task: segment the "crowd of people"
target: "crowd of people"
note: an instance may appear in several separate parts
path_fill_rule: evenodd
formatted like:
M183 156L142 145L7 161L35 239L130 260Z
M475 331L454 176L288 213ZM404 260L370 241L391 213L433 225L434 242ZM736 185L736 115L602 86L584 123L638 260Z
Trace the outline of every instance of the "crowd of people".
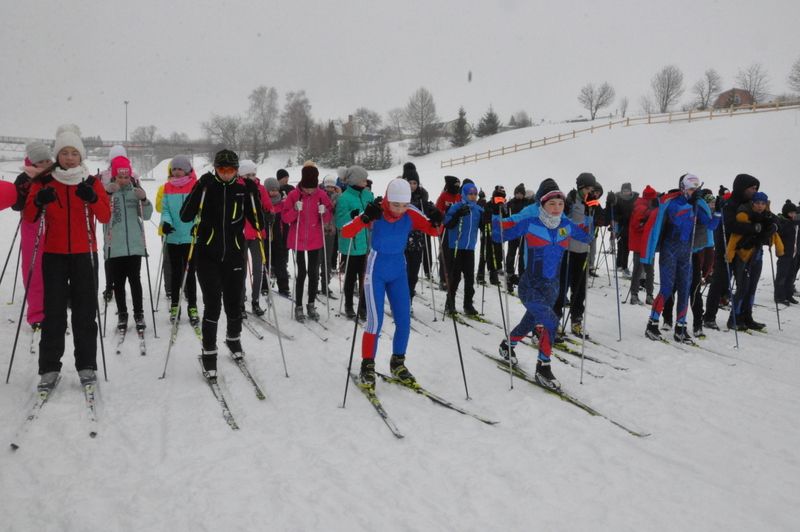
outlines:
M742 173L715 194L695 174L682 174L673 188L661 192L651 183L638 194L628 182L607 195L593 173L581 172L568 192L553 179L545 179L534 188L520 182L509 199L503 186L482 189L474 180L445 175L443 188L434 202L412 162L376 197L366 170L359 166L344 167L320 180L320 171L311 160L303 165L295 188L285 168L261 181L256 164L225 148L214 155L213 168L198 178L190 158L178 154L170 160L167 177L151 203L121 146L113 148L107 170L92 176L78 128L69 124L58 129L53 149L42 143L28 144L24 169L12 187L0 187L0 205L22 212L19 226L28 323L42 334L39 345L40 388L55 385L62 365L68 308L71 314L76 368L83 383L96 380L98 323L98 247L102 245L106 303L115 300L118 330L128 328L128 285L136 331L146 330L140 265L148 252L144 223L157 213L160 245L165 293L170 304L170 321L177 327L184 298L189 323L200 331L204 375L216 379L218 324L223 307L226 315L225 345L235 359L244 356L240 335L247 315L264 316L260 300L276 284L276 294L293 300L295 321L320 320L317 300L343 298L342 318L363 322L360 386L374 390L376 353L384 315L384 301L388 299L395 324L390 365L393 377L410 386L416 382L405 361L414 302L422 274L445 293L444 312L456 316L459 292L465 317L478 317L474 302L477 285L495 285L520 298L526 314L499 344L499 354L514 365L516 344L531 333L538 341L536 380L552 389L560 386L550 367L551 349L569 335L589 337L583 325L588 281L597 271L608 241L617 275L630 280L625 302L651 307L643 332L649 339L667 341L660 331L673 330L673 341L686 343L718 327L717 311L730 304L727 329L764 329L753 315L754 299L765 258L777 257L773 299L778 305L797 305L795 283L799 267L797 206L787 199L775 214L757 178ZM343 279L338 293L330 286L334 271ZM198 307L198 284L202 295L202 313Z

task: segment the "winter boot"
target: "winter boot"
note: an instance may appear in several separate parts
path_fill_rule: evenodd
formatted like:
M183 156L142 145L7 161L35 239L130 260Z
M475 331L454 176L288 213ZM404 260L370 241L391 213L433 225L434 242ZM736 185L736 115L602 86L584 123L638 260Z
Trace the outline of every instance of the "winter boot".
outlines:
M688 332L686 323L676 323L674 331L674 338L676 342L690 344L694 342Z
M144 314L140 312L141 313L134 313L134 320L137 333L138 332L143 332L146 328L145 320L144 318Z
M693 327L693 331L694 337L699 338L706 338L706 336L702 326L702 324L695 324Z
M797 299L792 296L789 296L786 301L791 304L796 304L800 303Z
M505 338L499 346L499 353L502 358L507 361L510 359L512 366L517 366L518 362L516 355L515 350L512 345L510 348Z
M715 320L714 320L707 319L703 321L702 327L705 327L706 329L710 329L719 331L720 329Z
M465 315L474 317L479 315L479 314L478 310L474 307L472 303L465 303L463 310Z
M359 306L358 311L358 319L361 321L366 321L367 317L367 315L366 306Z
M260 307L259 303L257 301L253 301L251 306L251 310L253 314L259 317L263 316L265 314L265 310L264 309Z
M368 359L362 359L361 368L359 376L359 387L372 391L375 389L375 366L374 359Z
M450 297L448 297L445 304L444 310L445 314L449 316L452 315L456 314L454 299Z
M201 358L203 369L203 376L210 382L214 383L217 379L217 349L208 349L210 350L203 349Z
M127 312L118 312L118 320L117 329L119 332L123 332L127 330L128 314Z
M190 323L192 327L196 327L199 325L200 321L198 310L196 306L190 306L187 310L187 315L188 313Z
M294 312L295 320L302 323L305 321L305 316L302 305L296 305L295 308Z
M318 321L320 318L320 316L316 309L314 304L307 304L306 307L306 311L309 318L310 319L314 321Z
M641 302L637 294L631 294L629 301L630 305L639 305L642 303Z
M741 316L736 316L735 321L733 317L729 317L727 321L727 328L730 330L746 331L748 327L743 321L743 316L739 315Z
M416 381L414 377L405 365L405 355L392 355L390 362L390 368L392 376L399 380L403 384L407 386L412 386L416 385Z
M480 285L484 285L486 284L485 277L484 275L480 275L476 276L476 283Z
M578 321L572 323L571 330L572 334L578 337L589 339L590 337L588 333L586 333L582 325L582 322Z
M350 320L355 319L357 314L356 313L352 305L345 305L345 310L344 310L346 318Z
M652 306L654 302L654 297L651 295L653 294L647 294L645 301L645 304L648 306Z
M500 283L497 272L495 270L494 272L490 272L489 277L489 283L495 286L499 286L501 284Z
M40 381L37 388L39 392L49 392L55 387L60 375L56 370L51 372L46 372L40 376Z
M170 323L173 324L177 322L179 318L179 306L175 305L170 307L169 316L170 314Z
M239 360L244 358L244 353L241 345L240 338L226 338L225 343L231 353L232 358L235 360Z
M549 362L543 362L539 359L536 366L535 379L537 383L546 388L556 391L560 390L561 386L559 381L555 377L552 372Z
M671 330L673 327L673 323L671 319L664 318L663 321L663 325L662 323L661 329L667 331Z
M565 337L565 333L562 327L558 326L555 333L554 344L564 344L566 341Z
M757 330L763 330L766 326L764 323L758 322L753 319L751 313L747 313L742 316L743 321L746 326L750 329Z
M96 383L96 370L89 368L78 370L79 379L82 386L90 385Z
M652 340L661 340L662 336L659 328L659 324L658 320L650 318L648 321L645 333L646 337Z

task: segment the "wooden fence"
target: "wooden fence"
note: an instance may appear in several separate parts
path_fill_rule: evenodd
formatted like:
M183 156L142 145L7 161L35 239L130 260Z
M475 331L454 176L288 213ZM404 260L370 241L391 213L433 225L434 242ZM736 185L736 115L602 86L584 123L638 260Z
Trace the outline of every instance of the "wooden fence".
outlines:
M524 143L504 146L486 151L440 161L440 168L447 168L490 159L536 148L544 147L573 139L580 135L617 127L627 127L635 125L646 125L718 119L728 117L749 115L755 113L761 113L796 109L800 109L800 101L792 102L777 102L769 104L757 104L719 109L711 109L704 111L692 110L684 112L676 112L624 118L602 124L594 123L589 127L582 129L575 129L549 137L534 139Z

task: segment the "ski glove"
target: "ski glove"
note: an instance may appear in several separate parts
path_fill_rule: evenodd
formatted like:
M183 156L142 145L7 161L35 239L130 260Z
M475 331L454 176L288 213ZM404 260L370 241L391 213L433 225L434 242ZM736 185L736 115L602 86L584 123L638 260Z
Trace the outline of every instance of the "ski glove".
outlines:
M361 213L362 212L358 209L353 209L350 213L350 218L352 219L360 215Z
M34 199L35 206L42 207L56 200L57 198L56 193L54 188L50 187L45 187L38 191Z
M303 209L303 202L300 200L298 200L295 204L294 206L295 210L300 211L304 210Z
M162 232L166 235L168 235L174 232L175 232L175 228L170 224L167 222L163 222L161 226L161 228Z
M248 194L251 194L260 196L259 191L257 184L254 180L245 178L244 183L245 188Z
M434 208L428 212L427 216L432 226L436 227L440 226L443 220L443 215L439 210Z
M361 216L361 220L365 223L369 223L380 218L382 215L382 209L381 204L382 198L379 197L365 207L364 212Z
M116 182L110 182L105 188L107 193L109 194L113 194L119 191L120 187L119 186Z
M77 185L76 190L76 194L79 198L88 203L95 203L98 198L93 186L86 181L83 181Z
M146 192L141 188L137 187L133 189L134 196L141 201L145 201L146 199Z
M318 207L318 212L320 215L324 215L326 211L325 205L321 204L319 204Z
M470 209L469 205L464 204L466 205L462 205L454 214L454 217L458 217L458 218L466 216L470 214Z

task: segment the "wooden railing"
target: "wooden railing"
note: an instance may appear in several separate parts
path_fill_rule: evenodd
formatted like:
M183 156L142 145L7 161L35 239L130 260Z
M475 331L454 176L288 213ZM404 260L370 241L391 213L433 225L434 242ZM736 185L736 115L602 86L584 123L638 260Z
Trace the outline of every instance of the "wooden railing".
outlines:
M618 127L627 127L635 125L645 125L680 122L685 122L746 115L758 113L796 109L800 109L800 101L778 102L768 104L750 105L701 111L695 110L657 114L635 117L628 117L602 124L595 122L589 127L581 129L575 129L549 137L534 139L524 143L504 146L486 151L440 161L440 168L446 168L490 159L536 148L544 147L573 139L580 135L588 133L592 134L596 131Z

